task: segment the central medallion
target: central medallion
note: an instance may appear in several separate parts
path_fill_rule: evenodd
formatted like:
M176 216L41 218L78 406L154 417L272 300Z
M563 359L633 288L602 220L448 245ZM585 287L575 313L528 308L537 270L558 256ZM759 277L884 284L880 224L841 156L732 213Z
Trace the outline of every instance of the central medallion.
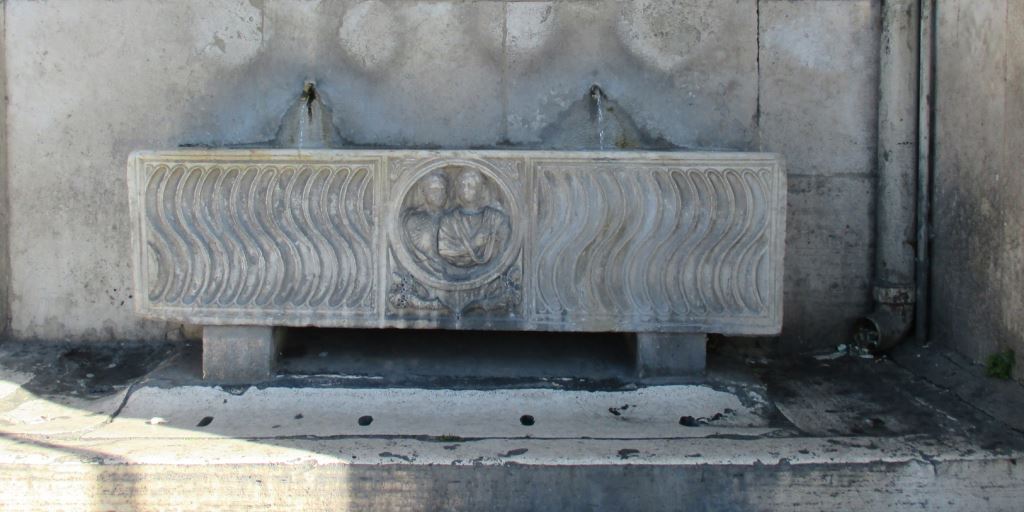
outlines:
M487 273L507 250L510 241L511 225L504 201L491 180L475 167L454 166L435 170L416 181L412 190L404 199L400 216L402 244L412 257L414 266L434 278L446 283L464 283Z
M498 279L518 289L518 269L511 269L518 260L520 251L519 208L511 188L500 171L482 160L443 159L429 162L412 171L397 184L389 228L392 252L405 272L399 272L392 305L401 309L410 309L410 303L434 303L459 311L474 303L484 306L480 299L495 294L493 283Z

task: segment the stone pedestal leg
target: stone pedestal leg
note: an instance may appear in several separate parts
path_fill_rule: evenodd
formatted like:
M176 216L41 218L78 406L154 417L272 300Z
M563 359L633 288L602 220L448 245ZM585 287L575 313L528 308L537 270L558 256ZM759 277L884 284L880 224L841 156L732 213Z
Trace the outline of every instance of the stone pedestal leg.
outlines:
M273 378L279 347L283 339L284 329L280 328L260 326L203 326L203 379L225 383L246 384L264 381Z
M638 378L692 375L702 373L706 364L706 350L707 334L697 334L636 333L636 366Z

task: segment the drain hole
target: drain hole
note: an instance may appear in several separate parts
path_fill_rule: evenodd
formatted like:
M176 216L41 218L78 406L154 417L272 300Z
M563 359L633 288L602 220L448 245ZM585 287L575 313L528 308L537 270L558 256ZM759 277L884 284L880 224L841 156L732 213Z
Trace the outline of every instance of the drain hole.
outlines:
M524 415L520 417L520 423L525 426L531 426L535 424L535 420L533 416L531 415Z
M197 423L197 427L203 427L207 426L212 423L214 417L210 416L207 416L203 418Z
M682 416L679 420L679 424L688 427L696 427L701 425L696 419L691 416Z
M360 426L369 426L373 421L373 420L372 416L366 415L365 416L361 416L357 421Z

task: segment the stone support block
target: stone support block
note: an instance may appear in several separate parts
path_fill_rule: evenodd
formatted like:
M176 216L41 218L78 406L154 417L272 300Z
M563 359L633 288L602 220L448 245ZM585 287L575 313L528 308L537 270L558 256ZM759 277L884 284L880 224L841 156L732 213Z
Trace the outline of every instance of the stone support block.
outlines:
M698 374L704 371L706 364L706 349L707 335L703 333L695 334L653 333L637 333L635 351L637 376L641 378L678 376Z
M225 383L249 383L267 380L273 377L277 355L283 336L283 329L259 326L204 326L203 331L203 379Z

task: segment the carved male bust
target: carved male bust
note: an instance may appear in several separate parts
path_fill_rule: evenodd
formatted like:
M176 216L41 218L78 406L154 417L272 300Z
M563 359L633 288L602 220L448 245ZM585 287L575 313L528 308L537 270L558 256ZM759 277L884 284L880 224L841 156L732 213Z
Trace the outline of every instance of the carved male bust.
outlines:
M461 269L469 269L487 264L500 254L508 240L511 231L508 217L501 211L489 204L490 191L481 173L475 169L467 168L460 172L456 180L457 204L441 218L437 240L438 254L449 264Z

